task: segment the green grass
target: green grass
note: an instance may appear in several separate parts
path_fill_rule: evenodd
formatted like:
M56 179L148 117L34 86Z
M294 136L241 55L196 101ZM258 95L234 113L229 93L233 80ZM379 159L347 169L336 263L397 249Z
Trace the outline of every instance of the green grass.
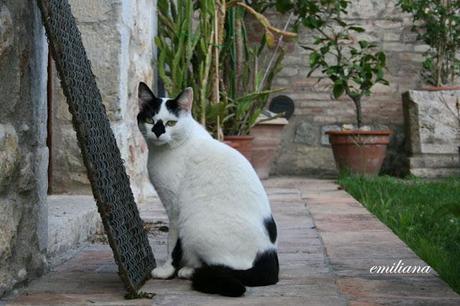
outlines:
M412 178L403 180L391 177L374 177L342 176L338 182L354 197L365 206L384 223L388 226L420 257L439 273L441 277L458 293L460 293L460 178L452 178L436 181L429 181Z

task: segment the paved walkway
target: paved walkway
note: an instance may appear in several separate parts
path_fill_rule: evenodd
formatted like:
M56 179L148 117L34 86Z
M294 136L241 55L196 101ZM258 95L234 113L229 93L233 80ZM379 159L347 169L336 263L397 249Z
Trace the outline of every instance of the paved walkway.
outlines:
M265 182L279 230L280 282L274 286L250 288L243 298L228 298L202 294L191 290L189 281L176 279L167 281L149 280L142 290L155 293L153 300L123 300L124 289L118 277L110 248L106 244L100 243L89 245L70 260L38 280L34 281L22 292L6 301L8 305L216 305L419 305L460 305L460 296L453 292L435 273L414 275L388 274L370 274L369 269L375 265L390 265L401 260L407 265L426 265L411 250L355 200L331 181L295 178L275 178ZM162 263L166 254L166 233L159 231L166 219L163 211L157 203L143 210L142 215L151 227L151 243L158 261Z

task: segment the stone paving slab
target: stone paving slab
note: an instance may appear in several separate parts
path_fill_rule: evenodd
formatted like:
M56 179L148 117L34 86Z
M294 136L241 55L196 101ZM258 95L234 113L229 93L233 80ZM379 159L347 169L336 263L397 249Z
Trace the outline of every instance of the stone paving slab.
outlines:
M141 290L156 293L154 299L124 300L123 296L125 292L118 277L110 248L106 244L100 243L90 245L65 263L52 269L47 275L30 283L28 287L4 301L8 305L284 305L460 305L460 296L454 292L433 272L427 275L369 274L369 268L374 265L390 265L400 259L411 265L426 265L396 235L331 180L319 180L299 178L275 178L264 182L272 204L273 211L279 230L280 282L275 286L249 288L245 296L240 298L229 298L203 294L190 290L190 281L177 279L169 280L149 280ZM160 265L166 258L166 241L167 233L160 230L166 226L167 219L158 201L154 201L154 205L141 205L141 213L150 230L149 239Z

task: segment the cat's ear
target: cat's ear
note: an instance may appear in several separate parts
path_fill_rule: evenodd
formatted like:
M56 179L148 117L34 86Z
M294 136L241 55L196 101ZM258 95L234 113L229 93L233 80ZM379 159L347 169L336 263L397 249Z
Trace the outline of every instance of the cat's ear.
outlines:
M179 108L188 112L190 112L192 108L193 98L193 90L191 87L187 87L187 88L183 90L181 94L180 93L176 99L176 100L179 106Z
M145 83L141 82L140 81L138 88L138 93L139 105L142 106L150 103L155 100L156 100L156 98L152 91L150 89Z

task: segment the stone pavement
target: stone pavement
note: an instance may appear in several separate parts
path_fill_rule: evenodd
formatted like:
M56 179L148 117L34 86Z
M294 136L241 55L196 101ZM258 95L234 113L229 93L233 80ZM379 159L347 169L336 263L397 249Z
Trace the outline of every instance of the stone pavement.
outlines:
M4 301L7 305L222 305L420 305L460 305L460 296L451 290L435 273L414 275L394 274L370 274L369 269L375 265L390 265L401 260L407 265L426 265L384 225L332 181L298 178L275 178L264 182L268 192L279 231L280 282L275 286L249 288L245 296L240 298L228 298L198 293L191 290L189 280L149 280L141 290L156 294L153 299L123 300L124 290L118 277L110 248L101 242L88 245L75 256L43 277L30 283L28 287L11 296ZM158 262L162 263L166 254L166 217L157 200L154 205L143 205L141 214L149 226L150 240Z

